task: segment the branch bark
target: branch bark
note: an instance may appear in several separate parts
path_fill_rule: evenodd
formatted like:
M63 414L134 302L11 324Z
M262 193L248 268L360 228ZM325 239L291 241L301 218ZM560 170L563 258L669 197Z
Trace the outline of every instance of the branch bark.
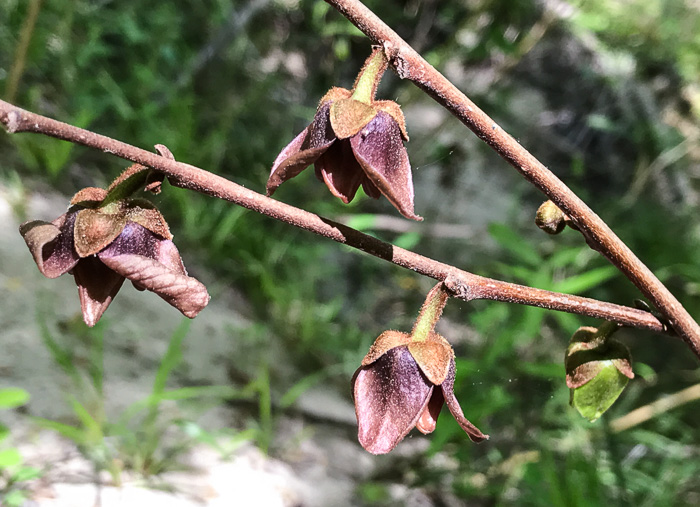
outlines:
M628 278L655 306L676 332L688 345L695 354L700 358L700 327L679 302L642 261L620 240L600 217L596 214L557 177L482 111L463 93L425 60L379 18L358 0L326 0L376 44L383 47L390 65L402 79L410 80L456 117L492 148L566 213L577 226L591 247L600 252Z
M669 331L663 323L649 312L587 298L542 290L479 276L387 243L344 225L262 195L202 169L164 157L107 137L32 113L0 100L0 121L10 133L29 132L42 134L97 149L151 168L168 176L173 185L229 201L265 215L365 252L399 266L444 282L454 297L464 300L484 299L522 304L583 315L616 322L623 325L661 332Z

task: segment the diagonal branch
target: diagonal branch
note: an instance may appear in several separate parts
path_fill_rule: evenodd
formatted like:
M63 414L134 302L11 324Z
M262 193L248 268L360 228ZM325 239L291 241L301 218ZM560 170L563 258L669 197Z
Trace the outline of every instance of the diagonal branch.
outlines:
M671 293L658 279L613 232L601 218L596 214L557 177L482 111L463 93L425 60L379 18L358 0L326 0L376 44L383 47L390 64L401 78L410 80L456 117L514 167L529 181L537 187L571 218L591 246L602 254L639 288L642 293L654 304L678 335L683 338L694 353L700 357L700 327Z
M32 113L0 100L0 121L10 133L23 132L38 133L97 149L157 170L168 176L172 184L231 202L289 224L355 248L402 267L444 282L454 297L465 300L484 299L514 303L567 312L617 322L623 325L661 332L670 332L663 323L649 312L582 297L557 293L478 276L390 244L346 226L262 195L202 169L155 154L107 137Z

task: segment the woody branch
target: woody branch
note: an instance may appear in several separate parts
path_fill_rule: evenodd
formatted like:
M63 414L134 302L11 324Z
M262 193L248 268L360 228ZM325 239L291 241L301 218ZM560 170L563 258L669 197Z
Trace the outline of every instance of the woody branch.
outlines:
M623 325L661 332L669 331L663 323L649 312L587 298L553 292L482 277L387 243L344 225L262 195L205 170L146 151L105 136L32 113L0 100L0 121L10 133L29 132L42 134L90 147L151 168L167 176L173 185L229 201L270 217L360 250L404 268L444 282L452 296L466 301L483 299L522 304L583 315L616 322Z
M376 44L383 48L389 64L401 78L410 80L462 122L564 211L585 237L589 245L602 254L626 276L657 308L675 331L687 344L696 355L700 358L700 327L679 302L651 271L613 232L608 225L577 196L556 176L481 110L462 92L423 58L379 18L358 0L326 0Z

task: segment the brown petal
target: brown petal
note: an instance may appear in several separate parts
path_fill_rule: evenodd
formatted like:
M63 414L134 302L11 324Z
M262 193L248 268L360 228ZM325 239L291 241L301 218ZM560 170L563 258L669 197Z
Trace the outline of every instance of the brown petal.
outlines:
M568 387L574 389L580 387L595 378L604 366L601 361L595 360L585 360L570 370L567 364L566 383ZM582 351L570 356L573 361L578 361L581 354L590 354L590 351Z
M103 264L97 257L91 256L81 260L72 271L78 288L84 322L91 327L97 323L120 289L124 281L124 277L116 273Z
M326 152L321 155L315 163L316 175L321 177L333 195L339 198L346 204L352 201L364 177L364 173L361 167L356 160L349 142L346 140L334 143Z
M389 350L402 345L407 345L410 341L411 337L409 334L392 330L387 330L382 333L375 341L361 363L363 367L372 364Z
M320 106L311 124L288 145L282 151L274 161L267 184L267 195L271 196L277 188L285 181L296 176L312 163L316 161L332 144L336 139L331 126L329 117L330 101Z
M424 434L432 433L435 429L440 412L444 403L444 398L441 387L434 389L429 402L420 417L415 427Z
M355 136L350 139L353 151L357 160L370 180L399 211L405 217L416 220L422 220L422 218L414 214L414 192L410 165L407 153L402 141L400 127L388 113L380 111L370 123Z
M338 100L346 99L351 97L353 92L350 90L339 87L332 87L322 98L319 103L317 110L320 109L328 103L330 102L334 102Z
M410 352L425 375L433 384L438 385L442 384L446 378L449 372L450 365L454 363L454 352L448 342L441 336L434 332L429 335L428 341L412 342L407 346Z
M40 221L33 221L22 224L19 230L25 241L41 273L48 278L55 278L71 270L77 263L79 258L73 246L73 227L75 219L75 213L62 215L51 223Z
M353 99L342 99L332 103L329 111L331 124L334 133L339 140L346 139L355 135L372 120L377 113L376 109L369 105Z
M71 199L70 204L73 205L80 203L85 206L90 205L95 206L104 200L107 195L107 191L101 188L91 187L86 187L77 192Z
M208 303L210 298L205 286L194 278L187 276L175 246L171 241L158 238L151 232L134 223L128 223L120 237L98 254L101 261L112 270L129 279L136 285L154 292L189 318L195 317Z
M77 212L74 233L74 237L75 249L80 257L86 257L97 253L115 240L121 233L127 222L126 217L119 213L105 213L103 209L83 209Z
M480 442L489 438L489 436L484 434L470 422L466 419L458 402L454 394L455 364L453 359L450 366L450 370L447 377L441 386L445 401L451 413L461 427L468 435L473 442Z
M358 423L358 440L365 449L374 454L385 454L392 450L409 432L415 425L429 401L434 387L423 375L408 351L406 347L398 347L390 350L371 365L357 370L353 378L353 392Z
M173 237L170 232L169 227L165 219L158 209L149 201L142 199L131 199L124 202L124 211L127 220L134 222L149 230L162 238L171 240Z

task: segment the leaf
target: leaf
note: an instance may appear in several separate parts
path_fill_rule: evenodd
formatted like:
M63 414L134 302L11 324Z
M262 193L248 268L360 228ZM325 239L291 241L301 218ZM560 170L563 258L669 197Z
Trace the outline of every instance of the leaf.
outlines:
M6 388L4 389L0 389L0 409L7 408L13 408L21 406L27 403L30 397L29 393L25 390L20 388Z
M82 445L86 443L85 433L79 428L70 425L47 419L37 417L31 418L38 426L55 431L79 445Z
M376 215L372 214L357 214L351 216L347 221L347 225L352 228L360 231L364 231L373 230L376 225L377 219Z
M19 452L16 448L10 448L8 449L0 450L0 470L18 465L22 462L22 458Z
M490 235L498 244L513 254L517 258L526 263L532 266L538 266L542 261L542 257L530 243L521 236L515 232L512 228L505 224L495 222L488 225L488 230Z
M152 394L161 394L165 389L168 377L173 370L182 360L182 344L189 331L190 325L190 321L183 319L181 323L171 336L170 342L167 350L160 363L153 386Z
M98 441L103 438L103 432L102 427L100 424L79 401L72 399L70 401L72 409L86 430L83 439L91 441Z
M554 284L553 289L554 291L572 294L578 294L586 291L599 285L615 276L617 272L613 266L606 266L599 268L590 270L584 273L563 280Z

